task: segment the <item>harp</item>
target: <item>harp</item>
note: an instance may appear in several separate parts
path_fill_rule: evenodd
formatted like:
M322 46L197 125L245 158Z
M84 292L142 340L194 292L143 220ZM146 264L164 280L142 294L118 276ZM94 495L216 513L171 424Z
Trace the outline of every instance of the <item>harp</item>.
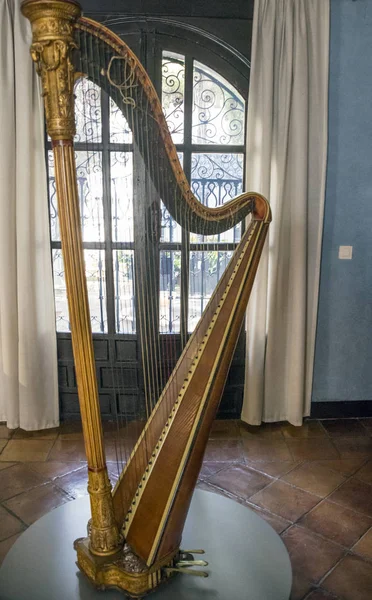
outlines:
M181 167L156 93L143 67L122 40L103 26L81 16L80 6L73 0L24 0L21 11L31 22L33 34L31 54L42 81L47 127L53 148L62 245L66 277L73 348L87 462L91 515L87 537L75 541L78 566L97 587L117 587L132 597L141 597L181 570L185 571L192 558L180 550L183 528L203 457L210 429L219 404L242 323L271 217L268 202L260 194L244 193L217 209L208 208L200 203L192 193ZM214 234L227 230L251 213L251 221L197 326L187 343L177 364L151 412L114 489L110 484L105 458L84 267L73 140L75 130L73 86L76 72L81 73L105 90L121 109L133 133L143 171L175 220L187 231L206 234Z

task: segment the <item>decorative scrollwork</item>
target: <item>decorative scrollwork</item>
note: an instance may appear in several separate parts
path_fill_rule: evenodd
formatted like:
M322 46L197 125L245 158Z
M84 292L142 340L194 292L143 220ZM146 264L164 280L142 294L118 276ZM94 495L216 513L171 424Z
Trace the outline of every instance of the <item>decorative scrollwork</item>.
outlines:
M191 188L194 194L202 204L211 208L218 208L236 196L242 193L243 165L243 154L219 154L215 153L207 154L196 153L192 155L191 176ZM207 236L191 234L191 242L197 242L209 241L218 242L236 242L240 240L241 225L239 224L232 229L216 236Z
M112 56L109 62L106 74L108 80L111 85L119 90L119 91L124 103L130 105L134 108L136 107L136 102L129 94L134 87L137 87L135 73L133 66L131 63L131 59L123 56ZM121 77L121 81L114 81L111 71L115 61L118 61L122 68Z
M193 103L193 142L205 144L244 144L244 100L237 91L229 83L216 73L202 64L195 62L194 72Z
M170 52L164 52L162 64L162 106L170 133L174 142L179 143L183 143L184 117L184 96L185 72L184 57Z

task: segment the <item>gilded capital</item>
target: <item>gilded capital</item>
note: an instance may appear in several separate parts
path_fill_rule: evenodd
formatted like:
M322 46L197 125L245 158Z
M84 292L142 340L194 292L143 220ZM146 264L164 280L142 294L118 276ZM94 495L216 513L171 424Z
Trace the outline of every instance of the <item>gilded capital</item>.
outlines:
M70 0L25 0L21 6L22 14L31 21L33 39L31 47L31 55L42 81L42 93L44 100L47 128L48 133L52 140L72 139L75 133L74 104L73 88L74 84L74 68L71 61L71 52L76 46L74 38L74 24L81 14L80 4Z

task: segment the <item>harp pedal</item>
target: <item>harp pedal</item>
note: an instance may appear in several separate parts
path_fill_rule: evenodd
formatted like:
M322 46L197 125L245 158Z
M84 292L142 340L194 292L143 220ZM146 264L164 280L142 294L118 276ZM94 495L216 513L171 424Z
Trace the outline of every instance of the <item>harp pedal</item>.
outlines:
M208 577L208 573L204 571L200 571L194 570L188 568L180 567L169 567L164 569L164 572L168 574L176 573L180 573L193 576L202 577Z
M178 567L185 567L200 566L205 567L203 566L208 566L208 562L201 560L181 560L177 562L175 566Z
M195 570L191 567L204 567L208 566L208 562L201 560L193 560L193 554L203 554L206 552L201 549L195 549L191 550L179 550L178 560L176 560L173 567L166 567L164 570L168 575L178 573L199 577L208 577L208 572L201 570Z

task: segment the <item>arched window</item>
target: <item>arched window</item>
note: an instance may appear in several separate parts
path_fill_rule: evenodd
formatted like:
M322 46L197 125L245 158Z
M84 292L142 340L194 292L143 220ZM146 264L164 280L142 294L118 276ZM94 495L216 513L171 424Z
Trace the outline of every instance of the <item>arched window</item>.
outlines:
M135 201L132 133L117 106L105 93L86 79L80 79L75 85L77 130L75 140L79 198L91 318L96 354L100 363L99 380L101 403L109 416L126 411L141 395L141 368L138 344L139 334L145 315L139 315L136 307L134 278L136 255L138 251L138 233L133 225L133 211L137 210ZM199 49L173 36L159 35L153 42L152 60L148 59L148 45L130 39L136 50L146 47L145 57L141 57L158 91L170 131L186 175L194 193L203 204L219 206L241 192L243 188L244 136L246 82L238 87L235 82L244 80L232 66L221 73L215 68L225 64L220 53L194 52ZM218 236L187 234L171 217L160 199L161 232L157 257L150 257L159 296L158 327L164 339L169 336L181 340L176 344L181 347L196 324L241 235L240 225ZM52 152L48 149L51 232L59 355L61 402L63 412L67 415L78 410L70 344L68 311L58 222ZM116 362L127 371L125 378L130 388L126 397L113 397L112 372ZM141 31L142 42L149 37L148 31Z

